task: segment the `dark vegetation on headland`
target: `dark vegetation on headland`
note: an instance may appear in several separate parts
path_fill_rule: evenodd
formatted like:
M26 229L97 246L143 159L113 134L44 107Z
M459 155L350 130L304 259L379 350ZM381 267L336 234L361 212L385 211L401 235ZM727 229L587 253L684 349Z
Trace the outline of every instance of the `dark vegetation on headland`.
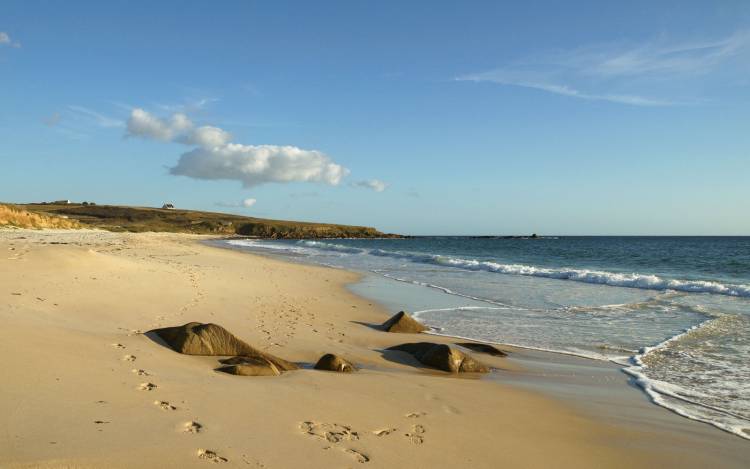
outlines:
M203 234L238 235L265 238L287 238L291 239L310 238L360 238L397 237L397 235L384 234L372 227L262 219L229 214L176 209L163 209L157 208L68 203L33 203L31 204L14 204L19 208L34 213L77 220L83 228L94 228L112 231L143 232L171 232Z

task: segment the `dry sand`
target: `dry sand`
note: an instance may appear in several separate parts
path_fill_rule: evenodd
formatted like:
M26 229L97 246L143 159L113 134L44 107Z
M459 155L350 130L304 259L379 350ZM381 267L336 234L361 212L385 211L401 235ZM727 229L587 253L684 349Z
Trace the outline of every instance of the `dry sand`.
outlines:
M0 230L0 416L0 467L101 467L176 468L208 466L270 468L416 468L579 467L743 467L748 461L747 442L694 422L657 431L648 422L620 424L617 418L598 418L583 406L503 380L523 375L523 351L517 359L472 355L498 369L491 379L455 378L398 361L380 349L429 337L381 332L366 325L383 322L390 313L345 289L358 275L343 271L295 264L203 245L196 236L156 234L118 234L105 232ZM336 353L364 369L348 374L302 369L274 377L245 377L216 373L217 357L181 356L139 332L191 322L216 322L257 348L295 362L314 364L324 353Z

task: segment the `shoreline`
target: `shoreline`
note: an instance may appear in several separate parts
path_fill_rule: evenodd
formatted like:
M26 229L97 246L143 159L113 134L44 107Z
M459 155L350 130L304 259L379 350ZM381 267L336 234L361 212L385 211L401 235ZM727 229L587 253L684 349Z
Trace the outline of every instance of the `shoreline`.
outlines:
M653 345L643 347L633 354L613 357L537 347L504 342L490 341L475 337L441 333L439 328L431 327L431 331L424 332L429 335L480 342L506 347L573 357L616 365L619 372L629 377L628 385L636 387L651 404L675 414L682 418L708 425L741 439L750 440L750 434L726 425L719 421L711 420L695 414L690 406L700 406L700 404L687 400L672 392L663 389L670 384L646 377L642 372L643 364L639 361L646 353L660 348L692 331L697 330L709 324L713 318L708 317L699 324L678 332L673 336ZM472 301L494 305L492 301L453 291L441 286L408 280L390 275L306 261L306 256L287 253L282 255L273 250L254 249L240 245L235 245L228 243L207 243L218 247L237 250L274 259L306 265L322 265L332 268L352 271L362 276L361 280L368 277L383 280L397 282L410 288L427 289L426 296L434 296L434 292L462 298ZM440 308L431 307L426 309L409 310L417 320L421 313L452 310L456 307ZM382 302L386 299L381 293L364 295L372 300ZM404 309L403 304L391 305L393 310ZM494 309L490 306L475 306L484 309ZM349 288L357 294L363 294L355 288ZM681 405L668 401L675 398ZM461 309L473 307L460 306ZM506 309L504 306L496 309Z
M750 459L750 448L745 441L703 424L655 427L603 416L549 389L550 369L569 370L580 365L518 349L506 360L473 353L476 358L500 370L489 379L459 379L391 359L380 351L388 345L424 339L408 334L387 334L365 326L382 322L388 314L384 308L346 288L359 274L207 246L204 237L167 234L126 234L103 232L0 231L0 253L13 253L0 259L1 316L11 334L1 345L0 355L8 380L0 391L0 409L8 418L8 430L0 436L0 467L133 467L205 467L197 451L205 448L228 460L227 467L359 467L438 467L539 467L554 453L560 467L621 467L662 464L700 467L713 462L726 467L744 467ZM138 331L192 321L219 323L249 343L294 362L311 363L324 353L338 353L364 368L349 376L305 369L274 377L240 377L215 374L216 358L179 355L156 344ZM315 432L340 431L343 426L359 436L328 443ZM187 435L181 427L188 421L199 422L203 431ZM581 383L580 377L563 373L565 380ZM147 380L155 385L153 390L138 389ZM314 426L312 433L299 430L306 422ZM173 410L160 408L155 402L168 402ZM649 407L689 422L647 402ZM450 342L446 337L430 336L437 342ZM130 370L148 372L148 378Z

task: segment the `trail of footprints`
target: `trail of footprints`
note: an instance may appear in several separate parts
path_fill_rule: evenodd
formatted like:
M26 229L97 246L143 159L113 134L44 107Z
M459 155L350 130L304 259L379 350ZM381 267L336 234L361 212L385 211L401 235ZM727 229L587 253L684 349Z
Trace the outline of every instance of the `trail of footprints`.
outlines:
M362 452L348 446L350 442L360 441L360 434L349 426L336 423L328 423L305 421L299 424L300 431L308 436L324 442L323 450L329 450L335 447L344 452L351 455L356 461L363 464L370 461L370 456ZM407 426L408 430L403 435L411 444L421 445L424 441L427 430L423 424L416 423ZM397 434L399 429L391 426L370 431L374 436L379 438ZM426 416L426 412L411 412L403 416L408 419L417 419Z
M180 312L174 316L182 316L186 310L196 307L205 295L199 284L199 274L191 267L174 260L159 258L151 255L152 259L175 267L182 273L187 275L190 283L196 293L194 297L186 304L180 308ZM215 451L210 449L200 448L196 452L197 457L202 460L214 463L222 463L229 462L228 458L222 456ZM182 424L179 431L188 434L197 434L202 432L204 427L201 423L194 421L187 421ZM167 401L157 399L152 402L154 406L168 413L179 411L178 407ZM158 384L148 381L139 384L137 389L147 392L158 390ZM130 371L138 377L148 377L152 374L141 368L134 368ZM155 317L154 327L161 327L163 322L166 318L162 314ZM130 330L121 328L129 337L144 333L140 330ZM122 361L134 362L138 359L135 355L127 354L122 357ZM116 343L112 347L122 350L126 348L124 344Z
M222 463L229 462L229 459L218 454L213 450L201 448L196 451L197 457L202 460L214 463ZM181 432L188 434L197 434L203 431L203 425L195 421L188 421L181 425ZM168 401L158 400L153 401L153 405L166 412L179 411L178 407ZM158 389L158 385L152 382L149 381L140 383L137 387L138 391L150 392ZM152 375L147 371L140 368L134 368L130 371L137 376L142 377L147 377ZM137 356L130 354L126 354L121 357L121 361L134 362L137 360ZM110 346L118 350L124 350L128 348L120 343L114 343ZM93 422L98 425L110 423L109 421L97 420ZM130 331L129 336L142 332L139 331ZM97 401L97 404L101 404L106 403L106 401Z
M265 335L268 346L284 347L289 341L294 339L298 326L318 334L324 334L328 340L335 342L343 342L344 333L336 329L332 322L315 325L316 315L313 311L302 311L280 293L280 308L265 306L258 308L261 312L256 321L258 330ZM261 299L256 297L256 304L260 303Z

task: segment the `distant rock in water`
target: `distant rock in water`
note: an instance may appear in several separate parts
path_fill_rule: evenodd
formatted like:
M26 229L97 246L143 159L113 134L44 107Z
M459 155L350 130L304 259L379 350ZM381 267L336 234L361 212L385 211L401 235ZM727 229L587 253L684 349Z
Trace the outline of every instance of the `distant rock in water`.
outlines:
M387 349L391 350L404 352L413 356L421 363L427 366L452 373L466 372L485 373L489 371L488 367L478 362L471 357L456 349L444 344L439 344L426 342L401 344Z
M382 324L383 331L397 333L419 333L428 330L428 328L414 319L405 312L401 311Z
M314 368L318 370L341 372L348 373L357 371L357 368L350 362L336 355L330 353L321 357L315 365Z
M279 371L285 371L299 369L295 364L256 349L238 338L222 327L211 323L206 324L192 322L181 326L162 328L149 331L149 333L154 333L159 337L171 348L180 353L191 355L229 356L238 356L243 358L271 362Z
M485 353L494 356L500 356L502 357L507 356L507 353L491 345L482 343L477 343L466 342L462 343L455 343L462 347L467 348L476 352Z

